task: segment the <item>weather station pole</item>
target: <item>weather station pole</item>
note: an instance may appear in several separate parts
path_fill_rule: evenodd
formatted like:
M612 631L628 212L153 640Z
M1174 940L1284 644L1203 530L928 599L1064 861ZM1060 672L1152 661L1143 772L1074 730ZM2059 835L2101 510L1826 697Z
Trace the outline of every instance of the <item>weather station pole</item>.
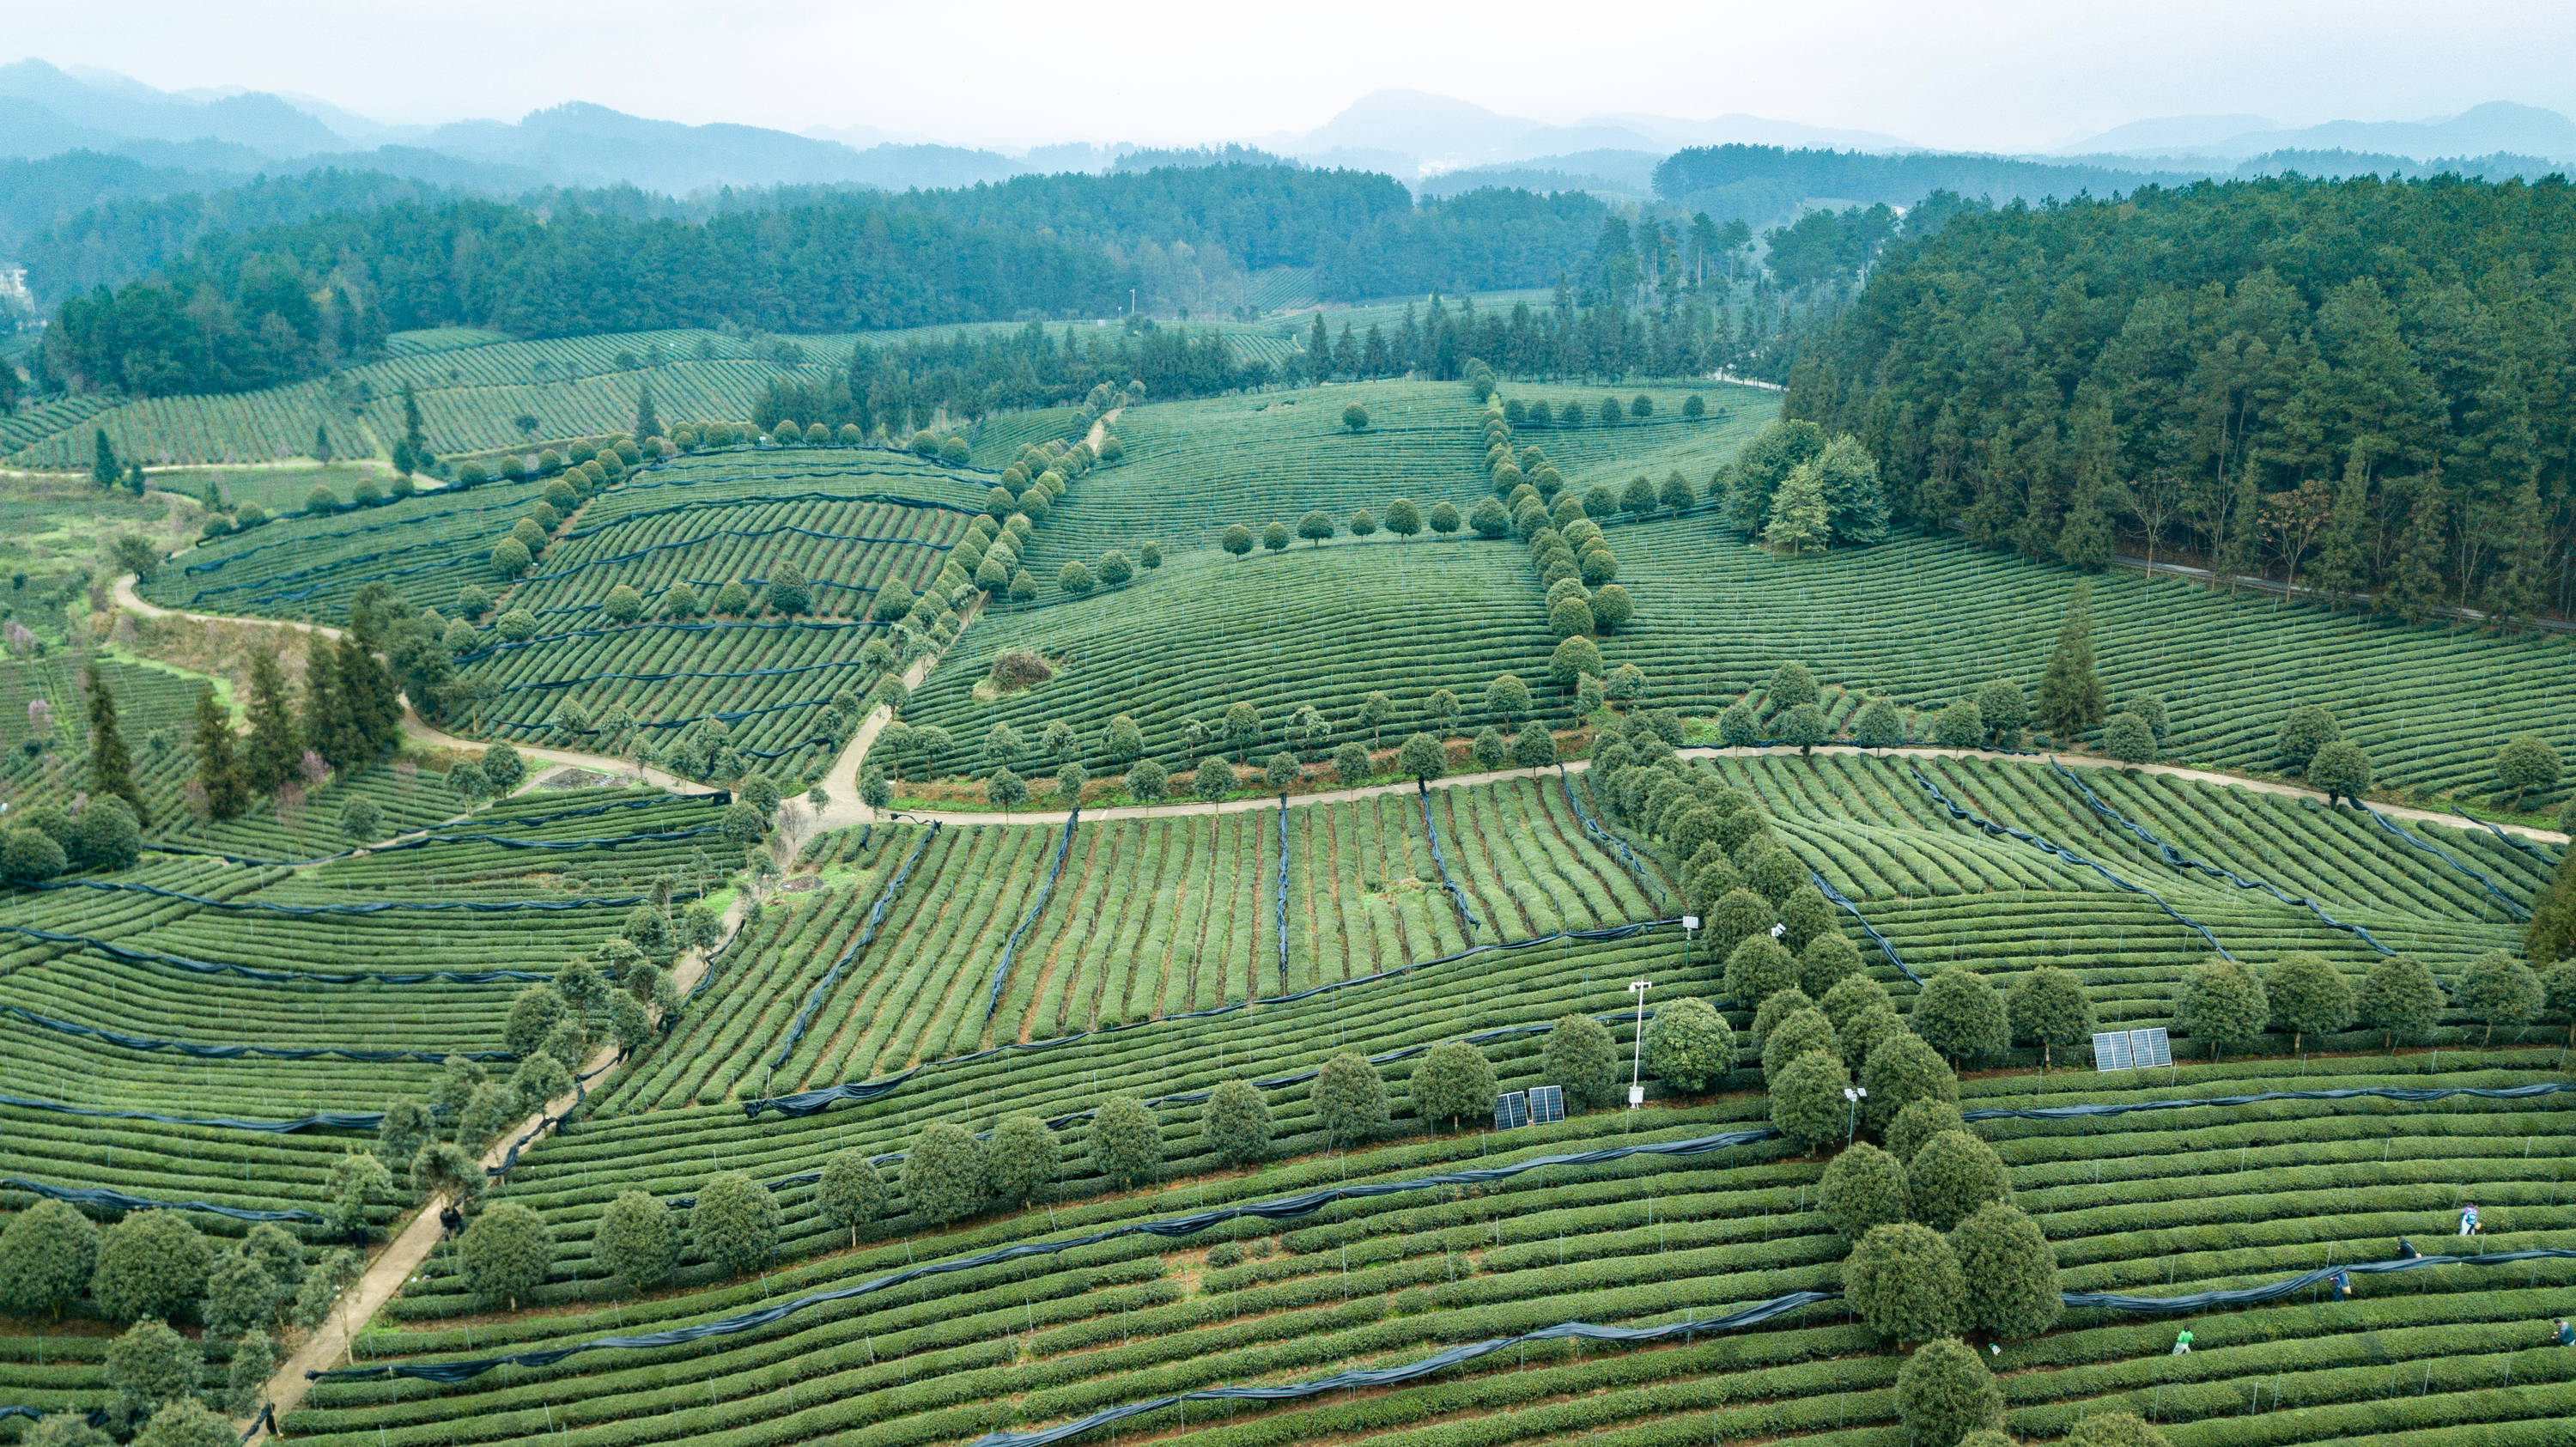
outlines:
M1627 988L1637 999L1637 1020L1632 1052L1632 1081L1629 1093L1629 1109L1641 1107L1644 1097L1641 1080L1643 1017L1647 992L1651 989L1651 981L1637 980L1629 983Z
M1843 1091L1847 1101L1847 1146L1856 1136L1856 1113L1858 1100L1866 1098L1868 1092L1865 1088L1854 1086L1846 1086Z

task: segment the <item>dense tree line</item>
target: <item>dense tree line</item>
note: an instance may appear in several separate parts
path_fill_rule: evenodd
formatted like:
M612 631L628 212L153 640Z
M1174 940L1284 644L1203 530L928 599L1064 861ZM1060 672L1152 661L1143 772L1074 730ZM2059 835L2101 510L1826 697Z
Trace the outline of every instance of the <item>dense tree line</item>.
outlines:
M2039 162L1996 156L1912 152L1890 154L1738 144L1686 148L1664 159L1654 171L1655 193L1669 202L1725 220L1741 219L1751 224L1798 213L1807 197L1836 197L1870 206L1910 207L1919 199L1940 191L2005 200L2111 196L2150 183L2187 183L2201 173L2163 173L2080 162Z
M2576 524L2575 198L2564 183L2317 181L2288 176L2044 207L1955 214L1938 231L1896 239L1866 289L1799 358L1787 410L1859 438L1878 459L1898 519L1931 528L1959 524L1978 542L2094 569L2108 561L2119 526L2143 552L2191 549L2229 573L2275 572L2286 581L2412 619L2457 603L2512 617L2569 605Z
M319 215L369 210L401 202L434 203L446 195L438 186L376 172L320 169L296 176L262 176L236 185L202 189L184 186L189 173L157 171L115 158L93 156L103 173L43 171L54 162L15 162L0 170L0 195L25 205L56 185L72 196L78 184L108 190L131 185L130 193L93 200L30 231L15 256L29 267L28 284L41 303L53 304L103 285L118 287L145 275L217 234L300 222Z

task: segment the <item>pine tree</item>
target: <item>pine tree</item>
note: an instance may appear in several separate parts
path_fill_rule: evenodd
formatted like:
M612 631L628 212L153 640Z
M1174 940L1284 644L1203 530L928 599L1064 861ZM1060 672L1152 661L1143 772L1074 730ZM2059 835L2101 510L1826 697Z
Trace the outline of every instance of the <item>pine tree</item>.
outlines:
M2319 559L2310 569L2310 585L2341 608L2366 587L2368 579L2370 465L2367 451L2357 443L2348 457L2320 543Z
M395 456L398 470L405 470L406 460L409 470L427 470L434 460L426 445L423 420L413 387L407 382L403 388L404 434Z
M639 440L661 436L662 430L656 411L650 382L646 381L639 388L633 432L633 436Z
M2399 538L2397 562L2376 597L2377 610L2410 622L2421 621L2443 602L2443 566L2447 535L2445 500L2437 477L2416 478L2410 486L2408 518Z
M361 747L353 742L349 704L339 676L338 653L329 641L316 634L310 636L301 724L305 745L336 768L354 762Z
M370 762L390 752L399 744L400 692L387 667L352 635L342 639L335 650L334 670L341 729L340 745L347 757L334 759L334 764Z
M229 714L217 700L211 687L200 692L194 722L194 741L198 762L198 782L204 791L209 812L217 821L238 818L247 808L248 792L240 760L236 756L233 731Z
M326 425L317 423L314 442L313 455L317 461L331 461L330 442Z
M133 809L137 822L148 826L151 818L132 775L131 753L119 729L117 706L98 665L92 662L87 671L91 782L94 795L119 797Z
M94 432L94 450L93 479L100 487L112 487L122 479L123 471L110 441L102 428Z
M2059 744L2070 744L2085 731L2099 724L2107 711L2104 690L2095 672L2089 617L2090 584L2078 586L2071 595L2056 644L2038 691L2035 710Z
M253 655L248 712L251 730L244 766L245 780L251 790L265 795L293 775L304 747L289 702L287 682L274 654L263 652Z

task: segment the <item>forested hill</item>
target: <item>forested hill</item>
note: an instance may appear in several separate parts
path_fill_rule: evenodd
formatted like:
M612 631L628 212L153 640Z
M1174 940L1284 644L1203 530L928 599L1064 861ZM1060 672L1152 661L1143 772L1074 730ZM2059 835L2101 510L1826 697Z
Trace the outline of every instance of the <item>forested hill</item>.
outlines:
M536 338L690 326L828 333L1034 317L1093 317L1125 310L1147 253L1219 251L1236 267L1313 266L1319 290L1336 297L1546 285L1582 258L1605 214L1593 198L1490 190L1418 207L1397 183L1374 174L1228 164L1101 176L1063 175L953 191L831 196L797 204L696 218L633 214L558 195L543 205L460 199L350 208L287 223L209 234L154 276L63 302L41 355L51 381L143 395L238 391L310 376L366 356L387 332L456 324ZM132 203L117 229L129 234L201 225L202 200Z
M2265 569L2341 593L2375 592L2377 606L2409 617L2454 602L2514 615L2568 607L2576 496L2576 197L2564 182L2313 180L2287 177L1956 216L1937 232L1891 246L1861 297L1801 355L1786 404L1791 414L1857 433L1877 456L1899 514L1927 527L1961 522L1977 540L2099 567L2118 527L2205 552L2230 571Z

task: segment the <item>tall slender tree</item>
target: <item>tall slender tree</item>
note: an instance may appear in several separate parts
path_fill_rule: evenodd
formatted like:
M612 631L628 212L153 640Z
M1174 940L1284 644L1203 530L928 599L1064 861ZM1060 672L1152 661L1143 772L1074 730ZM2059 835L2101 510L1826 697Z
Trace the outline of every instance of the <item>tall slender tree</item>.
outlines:
M245 779L250 790L267 794L293 775L304 747L290 703L287 681L275 655L262 651L252 658L248 712L251 729L245 761Z
M2089 618L2090 585L2078 585L2070 597L2055 647L2038 690L2036 710L2059 745L2069 744L2103 720L2107 707L2104 689L2096 673Z
M133 777L131 753L119 729L117 705L99 666L93 661L86 671L89 719L91 788L94 795L119 797L131 807L138 823L148 825L151 817Z
M655 407L651 385L648 379L639 387L633 431L634 437L639 440L660 436L662 431Z
M203 789L210 814L219 821L238 818L248 807L248 787L234 745L234 733L228 711L218 702L211 687L199 693L194 720L194 742L198 763L198 782Z

